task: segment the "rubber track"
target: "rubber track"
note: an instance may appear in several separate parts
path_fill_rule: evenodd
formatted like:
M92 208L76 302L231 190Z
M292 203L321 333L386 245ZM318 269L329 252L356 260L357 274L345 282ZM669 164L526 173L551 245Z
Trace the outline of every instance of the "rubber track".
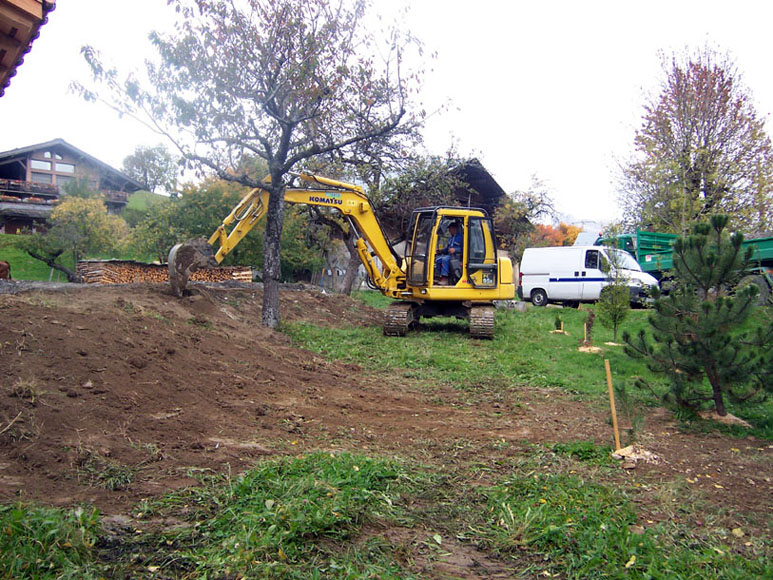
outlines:
M414 311L415 305L408 303L397 303L389 306L385 314L383 330L384 334L388 336L404 336L414 320Z
M493 306L474 306L470 308L469 323L470 335L474 338L493 338L494 334L494 326L495 310Z

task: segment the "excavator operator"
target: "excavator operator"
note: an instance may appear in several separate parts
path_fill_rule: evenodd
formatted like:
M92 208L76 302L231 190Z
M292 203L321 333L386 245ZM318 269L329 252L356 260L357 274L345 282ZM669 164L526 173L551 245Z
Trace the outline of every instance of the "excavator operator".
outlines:
M454 221L448 226L449 238L446 247L437 251L439 255L436 259L435 272L440 277L436 280L439 285L448 285L448 279L450 271L450 263L453 256L460 258L462 254L463 244L463 235L460 230L458 222Z

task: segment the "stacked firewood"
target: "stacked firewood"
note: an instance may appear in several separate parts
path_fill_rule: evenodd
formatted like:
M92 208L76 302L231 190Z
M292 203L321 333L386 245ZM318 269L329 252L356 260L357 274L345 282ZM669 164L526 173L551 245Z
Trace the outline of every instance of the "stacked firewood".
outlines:
M77 266L77 272L84 283L117 284L145 282L154 283L168 283L168 269L166 265L148 264L133 261L113 260L104 260L102 261L80 261ZM217 268L209 268L196 271L190 277L190 281L211 282L219 282L231 280L246 282L252 282L252 275L250 267L221 267Z

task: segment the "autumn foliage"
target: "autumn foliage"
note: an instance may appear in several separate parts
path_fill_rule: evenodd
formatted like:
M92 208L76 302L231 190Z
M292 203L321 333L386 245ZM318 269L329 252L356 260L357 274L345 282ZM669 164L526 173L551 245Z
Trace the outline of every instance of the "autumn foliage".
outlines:
M557 226L542 224L536 224L534 232L530 235L529 242L529 247L562 246L568 246L573 245L578 235L582 231L582 227L571 225L562 222Z

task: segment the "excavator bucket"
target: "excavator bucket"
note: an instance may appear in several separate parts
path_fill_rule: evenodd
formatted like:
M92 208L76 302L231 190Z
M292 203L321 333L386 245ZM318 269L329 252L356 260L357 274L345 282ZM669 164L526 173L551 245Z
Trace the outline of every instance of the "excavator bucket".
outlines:
M173 246L169 254L168 263L169 278L173 293L181 298L191 273L200 268L209 266L214 267L219 265L214 256L214 249L205 238L196 238Z

